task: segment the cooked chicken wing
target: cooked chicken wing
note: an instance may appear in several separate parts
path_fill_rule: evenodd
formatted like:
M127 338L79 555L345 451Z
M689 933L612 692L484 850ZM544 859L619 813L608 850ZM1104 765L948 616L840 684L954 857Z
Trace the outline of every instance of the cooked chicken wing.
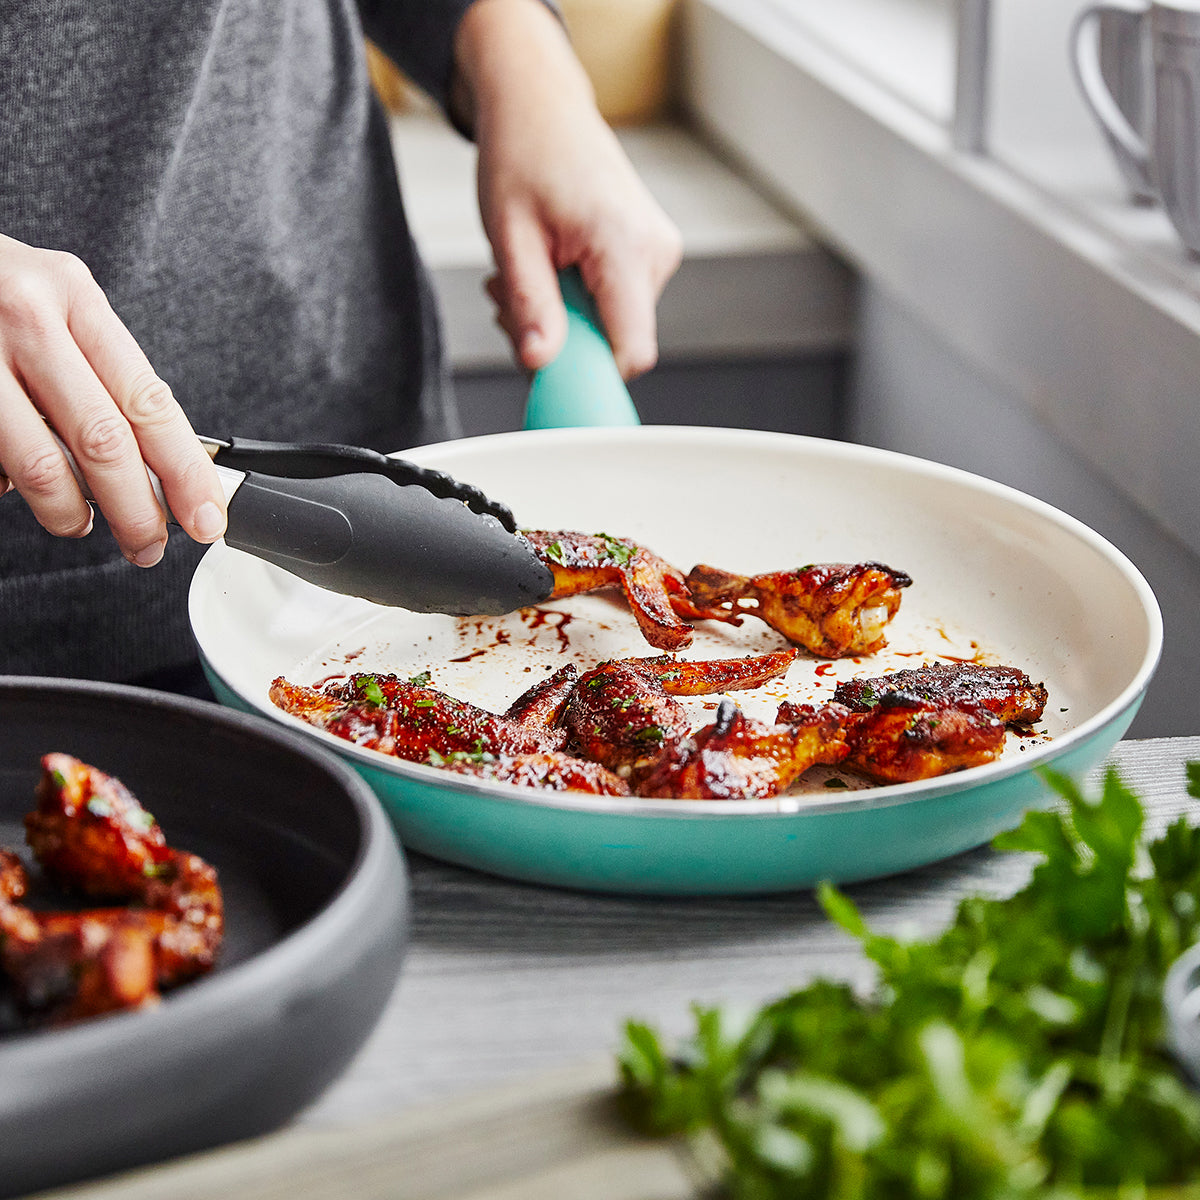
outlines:
M682 572L651 551L631 541L602 533L590 534L572 531L524 531L524 535L554 574L555 588L551 598L560 598L619 586L647 642L658 649L672 651L683 649L692 641L693 631L674 608L674 598L686 599ZM695 603L690 608L697 615L727 619L723 613L703 614Z
M23 864L19 856L11 850L0 848L0 905L23 899L28 890L28 878Z
M685 578L686 592L698 615L724 614L724 619L737 623L744 614L758 617L791 641L817 655L830 658L875 652L885 644L885 629L900 607L901 590L913 582L907 574L874 562L855 564L814 564L791 571L779 571L748 577L703 564L695 566ZM675 607L686 616L690 615L686 599L679 599Z
M120 781L66 754L47 754L43 759L43 772L36 794L37 806L25 819L27 840L44 872L59 885L90 896L133 902L166 918L181 923L210 943L207 968L223 930L223 903L215 869L198 856L169 847L157 822Z
M647 769L671 744L688 734L692 720L674 696L692 696L756 687L785 673L796 655L794 650L754 657L693 662L661 657L609 661L582 675L571 692L562 718L573 750L578 756L594 761L627 778L634 778Z
M568 664L521 695L504 714L496 714L428 686L424 681L403 679L391 674L355 674L344 680L330 681L322 690L294 684L281 677L273 681L269 693L272 703L289 713L352 743L409 761L442 763L458 756L506 756L562 750L567 736L556 720L579 673L574 664Z
M69 912L37 912L21 904L29 885L21 860L9 850L0 854L0 967L16 986L20 1006L44 1020L59 1022L157 1002L159 989L202 974L212 968L224 933L223 899L214 868L200 857L168 847L159 825L120 781L65 754L45 755L34 810L25 819L27 838L46 877L66 890L134 905Z
M65 754L48 754L42 760L43 772L36 790L36 808L25 817L26 837L42 868L52 880L90 896L117 898L139 898L144 885L169 863L172 853L158 824L120 781Z
M843 736L845 709L841 706L813 707L785 724L768 725L745 716L732 701L723 700L713 723L672 744L637 784L638 796L683 799L735 799L772 797L787 789L801 774L815 764L833 764L842 761L847 751Z
M885 691L874 706L859 713L846 709L842 732L848 749L843 765L880 783L909 782L933 777L993 762L1004 748L1005 723L985 710L960 708L950 704L930 701L905 691ZM781 705L779 720L788 720L793 714L793 706Z
M856 711L864 711L874 706L885 692L902 691L938 704L947 704L962 708L983 708L1006 724L1028 726L1041 718L1049 694L1043 683L1034 684L1024 672L1009 666L989 666L976 663L935 663L878 677L849 680L838 685L833 698Z

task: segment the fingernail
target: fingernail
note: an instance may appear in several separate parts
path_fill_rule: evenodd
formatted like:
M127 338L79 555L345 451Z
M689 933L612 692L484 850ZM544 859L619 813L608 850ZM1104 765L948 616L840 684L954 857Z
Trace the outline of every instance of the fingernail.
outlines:
M218 538L225 532L226 524L226 518L218 506L213 501L206 501L199 506L194 515L193 526L199 539L206 541L212 541Z
M541 330L536 329L528 331L522 335L519 345L519 356L523 364L527 366L538 366L544 364L547 358L547 340Z
M152 544L142 549L131 557L131 561L137 566L147 568L156 565L162 558L165 547L165 540Z

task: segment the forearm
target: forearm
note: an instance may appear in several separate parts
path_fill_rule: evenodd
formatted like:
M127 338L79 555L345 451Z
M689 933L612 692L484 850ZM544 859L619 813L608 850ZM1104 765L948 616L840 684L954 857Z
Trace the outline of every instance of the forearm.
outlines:
M450 95L451 113L459 127L486 138L491 126L512 110L547 104L573 111L585 111L594 107L594 94L590 80L577 59L557 11L544 0L475 0L459 23L454 40L454 67Z
M478 184L481 216L498 268L488 287L522 366L533 371L551 361L563 343L567 323L555 271L570 266L578 267L591 294L622 373L628 378L650 368L657 357L654 304L679 260L679 235L636 175L618 141L597 109L593 88L555 11L540 0L476 0L459 24L454 41L456 121L474 135L478 148Z

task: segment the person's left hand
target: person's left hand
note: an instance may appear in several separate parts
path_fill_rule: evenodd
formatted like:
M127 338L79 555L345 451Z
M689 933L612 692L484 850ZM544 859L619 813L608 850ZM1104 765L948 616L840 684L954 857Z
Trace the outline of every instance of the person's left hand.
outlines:
M646 189L596 107L592 88L558 21L539 0L476 0L461 22L456 41L461 116L472 126L479 150L478 185L481 214L498 270L487 286L520 364L532 372L556 357L566 337L566 316L555 272L576 265L592 296L622 377L629 379L650 369L658 359L656 305L666 283L680 264L682 249L679 232Z

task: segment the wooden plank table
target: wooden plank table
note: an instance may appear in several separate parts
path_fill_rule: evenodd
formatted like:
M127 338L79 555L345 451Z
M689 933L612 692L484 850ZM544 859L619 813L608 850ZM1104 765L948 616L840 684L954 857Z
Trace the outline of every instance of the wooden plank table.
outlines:
M828 922L809 892L750 898L632 898L567 892L502 880L410 855L413 896L412 943L401 981L376 1031L345 1075L288 1129L257 1141L53 1194L75 1200L146 1200L220 1196L246 1200L385 1196L455 1200L561 1200L665 1200L696 1195L687 1160L678 1148L632 1139L610 1111L614 1048L628 1016L648 1020L669 1036L690 1032L692 1002L756 1006L822 975L870 984L870 967L851 938ZM873 928L932 933L949 920L958 901L967 893L1008 894L1027 878L1029 858L981 848L920 871L846 888ZM1200 759L1200 737L1125 741L1110 760L1144 801L1152 834L1199 804L1187 796L1184 763Z

